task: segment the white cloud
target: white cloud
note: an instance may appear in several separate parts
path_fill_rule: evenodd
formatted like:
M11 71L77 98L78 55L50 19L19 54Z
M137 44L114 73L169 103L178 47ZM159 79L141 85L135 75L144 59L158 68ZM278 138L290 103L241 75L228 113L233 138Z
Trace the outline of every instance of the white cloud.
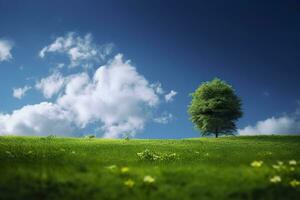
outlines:
M46 46L40 51L39 56L43 58L49 53L59 53L64 54L68 56L70 60L70 67L74 67L79 65L84 66L88 65L91 62L99 62L104 59L111 53L113 45L109 44L100 46L93 44L93 39L91 34L87 34L83 37L78 36L75 32L71 32L64 36L56 38L54 42L50 45Z
M98 121L102 123L102 128L105 133L105 137L118 137L125 133L134 135L137 131L142 130L147 119L147 111L159 103L159 98L146 79L137 72L134 66L131 65L130 61L123 61L121 53L119 54L107 64L98 68L93 77L91 78L85 73L78 74L69 77L66 86L65 92L62 96L58 98L57 103L64 108L69 109L74 117L75 122L78 126L83 127L92 122Z
M164 113L160 116L156 118L153 119L154 122L162 124L167 124L173 120L174 118L174 116L170 113L166 113L166 112Z
M151 86L155 91L156 93L160 95L163 94L164 94L164 89L163 91L162 84L158 82L157 83L151 84Z
M0 114L0 134L9 135L42 135L57 134L66 135L71 134L73 130L71 124L68 112L64 110L57 105L51 103L45 102L41 102L43 103L33 105L29 105L25 106L18 110L13 111L12 114Z
M256 125L252 126L248 126L242 129L238 129L238 133L241 135L261 135L282 134L299 134L300 132L300 120L298 116L296 115L292 115L294 116L289 116L273 117L260 121L257 122Z
M53 43L43 48L39 53L40 57L44 58L47 54L56 54L67 55L70 60L70 67L81 66L79 70L84 72L67 75L61 74L65 71L60 69L66 64L59 62L50 75L36 82L35 87L38 90L48 99L52 98L51 102L43 102L32 105L27 105L10 113L0 113L0 134L31 135L47 135L51 134L66 135L73 135L74 131L81 130L91 125L95 125L103 131L104 137L108 137L113 138L122 136L124 134L133 136L144 128L145 124L152 119L152 111L156 110L162 98L168 101L172 101L177 92L173 91L166 95L160 83L151 84L139 73L129 60L124 60L120 53L107 62L107 57L111 52L112 48L112 44L100 46L92 43L93 39L91 34L86 34L83 38L74 33L69 33L64 36L56 38ZM167 113L163 113L160 117L154 119L155 122L165 124L172 120L173 116ZM26 86L23 88L18 88L14 89L14 96L21 99L31 87ZM97 63L102 63L105 61L107 63L101 66L94 72L85 70L88 67ZM5 59L12 59L9 48Z
M36 83L35 87L42 92L45 98L50 98L54 95L58 93L63 87L64 86L65 78L58 72L54 72L54 73L47 77L42 79L38 82Z
M170 102L173 101L174 98L177 94L177 92L173 90L172 90L167 94L165 96L165 100L166 102Z
M13 46L11 41L0 39L0 62L4 61L8 61L8 60L12 59L11 50Z
M25 86L22 88L13 88L13 97L18 98L16 99L20 99L24 97L27 91L31 89L31 87L29 86Z
M133 136L144 128L145 123L150 120L151 111L159 105L160 97L152 86L143 76L138 73L135 67L131 64L129 60L124 61L120 53L110 61L97 69L93 76L89 76L87 72L79 73L67 76L63 76L57 72L45 78L38 82L36 87L41 90L46 97L51 97L59 91L62 91L54 103L43 102L39 104L26 106L9 114L0 114L0 134L35 135L60 134L70 134L74 130L82 129L95 122L104 131L104 137L119 137L123 134L130 134ZM160 120L163 123L164 118Z

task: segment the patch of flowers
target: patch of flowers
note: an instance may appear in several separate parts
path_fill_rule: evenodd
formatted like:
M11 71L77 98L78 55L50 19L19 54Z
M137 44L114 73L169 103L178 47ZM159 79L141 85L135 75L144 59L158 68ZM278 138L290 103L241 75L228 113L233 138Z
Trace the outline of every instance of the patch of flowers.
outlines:
M142 152L137 153L137 155L140 160L153 161L170 161L177 160L179 158L177 154L175 153L160 153L152 151L148 149L147 149Z
M300 181L293 179L295 180L290 181L290 185L293 187L297 187L300 186Z
M147 188L153 188L153 186L155 186L156 179L150 175L147 175L142 178L142 182L136 181L132 177L133 174L130 173L130 168L126 166L122 167L118 167L117 165L110 165L105 168L114 174L120 175L119 178L123 179L123 185L128 188L131 189L135 187L135 185L140 183L141 184Z
M270 176L269 181L272 184L288 185L294 188L298 187L299 189L300 187L300 181L296 179L295 178L296 172L297 174L299 173L299 169L297 168L298 164L299 163L295 160L290 160L288 161L282 162L284 161L277 161L275 164L271 165L271 169L276 170L270 172L273 173L273 176ZM256 160L250 163L250 165L254 168L261 168L263 165L263 161L256 161Z
M284 171L288 169L288 166L284 165L284 162L282 161L277 161L277 164L272 165L272 168L278 171ZM290 167L290 171L294 171L294 167Z
M270 177L270 182L273 183L277 183L281 182L281 177L277 175L275 177L274 175L271 179Z

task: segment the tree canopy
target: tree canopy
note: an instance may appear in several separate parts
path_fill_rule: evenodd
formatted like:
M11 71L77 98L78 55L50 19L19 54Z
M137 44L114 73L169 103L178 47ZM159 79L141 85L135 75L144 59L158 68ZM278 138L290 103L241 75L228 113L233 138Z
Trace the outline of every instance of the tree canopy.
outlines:
M241 108L242 103L240 98L236 95L234 90L232 86L221 80L216 78L211 81L205 82L200 85L192 95L192 100L188 110L191 120L200 131L204 135L208 135L213 134L217 137L221 134L233 134L236 130L236 122L243 114Z

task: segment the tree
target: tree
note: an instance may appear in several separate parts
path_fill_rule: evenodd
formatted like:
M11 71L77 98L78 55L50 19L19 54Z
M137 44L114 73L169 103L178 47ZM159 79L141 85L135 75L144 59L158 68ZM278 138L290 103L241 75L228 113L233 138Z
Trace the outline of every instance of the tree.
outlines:
M215 134L216 138L221 134L232 134L236 129L235 123L243 114L241 108L242 103L240 98L236 95L234 90L231 85L227 84L226 82L216 78L211 81L205 82L198 87L195 92L191 94L192 100L188 110L191 120L200 131L201 131L202 135L206 135Z

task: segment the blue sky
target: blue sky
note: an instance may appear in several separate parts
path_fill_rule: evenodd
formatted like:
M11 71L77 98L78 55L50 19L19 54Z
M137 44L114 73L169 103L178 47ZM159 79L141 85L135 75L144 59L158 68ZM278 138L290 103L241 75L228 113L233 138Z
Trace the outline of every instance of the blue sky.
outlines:
M71 135L78 136L95 132L99 137L105 136L121 137L122 133L129 132L140 138L173 138L198 137L199 133L188 119L187 107L191 99L189 94L195 90L201 82L218 77L232 84L243 101L244 116L237 122L240 134L271 134L300 133L299 110L300 95L298 78L300 71L299 49L300 41L299 10L300 4L295 1L250 2L230 1L185 1L178 2L170 1L97 1L26 1L0 1L0 114L0 134L40 135L49 134L46 130L67 132ZM107 96L102 89L87 92L85 85L96 88L95 81L104 82L107 78L92 80L98 69L105 64L105 70L99 74L112 74L107 76L121 84L132 84L149 92L140 94L135 88L129 87L129 93L113 96L112 85L107 86ZM66 95L70 82L80 75L85 81L79 94ZM54 50L50 47L60 38L63 43L68 39L72 40L72 46ZM121 74L115 79L118 72L113 73L116 65L120 67L121 72L131 69L129 81ZM76 58L76 52L70 53L71 48L79 49L86 57ZM104 98L111 95L120 103L113 103ZM78 101L88 97L95 98L95 105L87 100ZM173 90L173 99L167 102L165 98ZM40 54L43 48L48 48L44 57ZM118 117L112 119L110 113L119 113ZM159 82L164 92L158 92ZM72 60L76 59L76 66L71 66ZM41 80L53 80L56 85L48 81ZM52 92L49 99L49 87ZM105 102L97 104L97 100ZM54 133L60 135L65 133Z

